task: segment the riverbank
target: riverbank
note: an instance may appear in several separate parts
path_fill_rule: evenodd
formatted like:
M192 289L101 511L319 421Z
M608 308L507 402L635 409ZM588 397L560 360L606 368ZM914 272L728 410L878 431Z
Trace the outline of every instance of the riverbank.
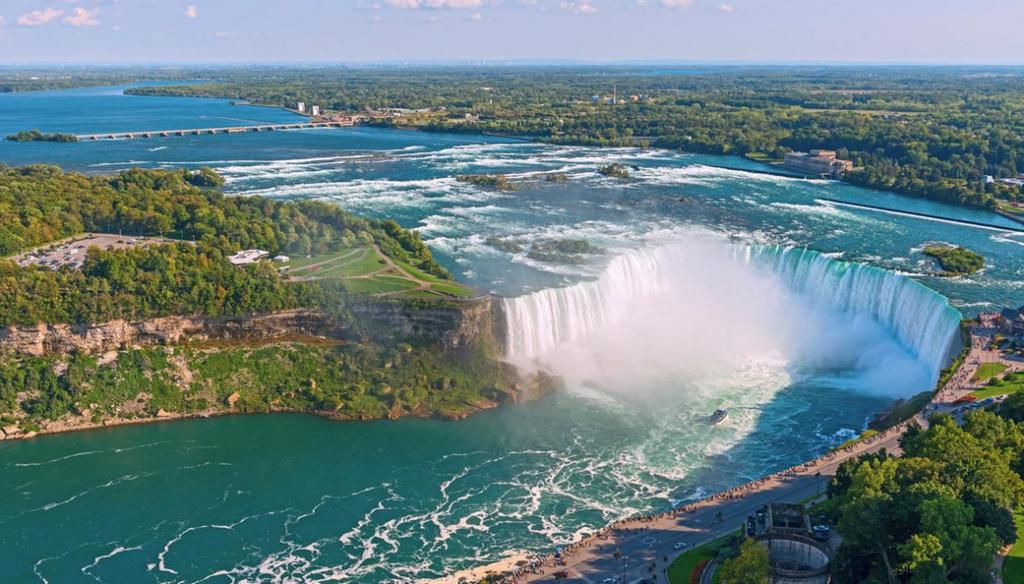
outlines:
M309 415L337 422L365 422L373 420L356 418L330 411L310 411L291 408L280 408L259 412L246 412L229 409L212 408L205 410L185 413L179 412L161 412L149 417L115 417L96 422L84 417L58 420L36 431L24 432L17 431L12 435L6 434L7 428L0 428L0 442L6 441L27 440L39 437L116 428L126 426L176 422L178 421L231 416L250 416L284 414ZM456 415L445 416L408 414L388 419L393 420L407 417L432 418L453 421L461 420L478 413L500 407L503 402L493 401L471 403L472 409ZM539 395L529 399L540 399Z

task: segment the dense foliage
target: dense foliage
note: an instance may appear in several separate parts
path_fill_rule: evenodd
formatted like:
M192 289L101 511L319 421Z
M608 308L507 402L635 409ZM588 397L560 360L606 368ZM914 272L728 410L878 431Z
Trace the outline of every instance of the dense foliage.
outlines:
M403 346L388 348L359 344L281 344L258 347L157 348L122 351L114 362L103 363L96 357L78 353L61 357L0 357L0 421L17 422L27 430L44 420L59 420L69 416L87 415L93 420L154 416L160 411L183 414L230 409L241 412L298 411L323 413L353 419L374 419L407 414L457 416L500 397L514 383L514 372L507 366L478 354L453 357L431 348Z
M984 268L985 262L984 257L977 253L962 247L940 246L925 246L923 253L937 260L944 272L951 275L963 275L972 274Z
M986 582L995 552L1018 537L1011 512L1024 502L1024 482L1021 478L1024 428L1012 417L985 411L968 414L962 428L950 416L936 416L927 430L913 429L900 441L904 456L897 458L881 453L868 455L843 463L830 487L832 509L838 520L838 529L843 540L832 571L838 582L906 582L911 583Z
M241 249L257 248L276 254L310 255L360 244L377 243L384 253L439 277L451 277L432 257L416 233L404 230L395 222L362 219L329 204L314 202L280 202L262 198L230 197L194 186L217 184L221 178L207 168L196 171L132 170L113 176L88 176L64 172L52 166L0 169L0 255L12 254L85 232L97 232L170 236L183 240L178 244L111 250L90 249L82 269L63 268L57 271L35 266L20 267L12 261L0 259L0 293L8 300L0 305L0 325L46 322L92 322L114 318L142 318L172 314L237 314L313 305L326 298L340 298L338 290L324 290L328 284L287 283L272 266L262 263L240 267L231 265L226 257Z
M78 142L78 137L72 134L54 133L43 133L38 130L32 130L28 131L21 131L16 134L7 136L7 141L22 142L48 142L67 143Z
M731 584L769 584L770 580L769 569L770 565L767 547L753 539L746 539L741 546L737 556L724 562L721 570L721 581Z
M649 145L705 153L781 157L786 151L831 148L863 169L846 177L855 183L936 199L979 206L994 206L997 200L1022 201L1019 187L984 180L985 175L1011 178L1024 170L1024 75L1016 68L721 67L663 70L640 68L482 68L469 71L449 69L275 69L254 73L220 72L219 82L173 87L148 87L132 91L139 94L222 96L290 107L300 100L345 112L388 111L403 107L402 115L378 122L446 131L481 131L530 136L552 142L603 145ZM613 86L620 101L611 104Z

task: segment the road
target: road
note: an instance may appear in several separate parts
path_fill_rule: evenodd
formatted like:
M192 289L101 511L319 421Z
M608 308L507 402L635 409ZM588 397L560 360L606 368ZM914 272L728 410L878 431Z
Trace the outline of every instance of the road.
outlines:
M653 521L629 521L615 527L605 539L593 537L590 544L579 547L567 557L567 565L555 567L549 562L540 574L529 574L520 582L551 582L556 571L567 570L571 577L560 582L599 583L608 577L620 577L626 582L635 582L645 578L664 581L664 571L675 557L687 550L741 529L747 518L759 508L773 502L801 502L823 493L830 479L840 464L847 459L884 448L891 452L899 452L898 440L903 431L895 431L869 444L864 444L815 465L808 465L805 470L771 480L738 498L715 499L698 504L692 513L679 513L675 517L665 516ZM677 541L686 544L682 550L673 549ZM616 550L622 553L617 558Z

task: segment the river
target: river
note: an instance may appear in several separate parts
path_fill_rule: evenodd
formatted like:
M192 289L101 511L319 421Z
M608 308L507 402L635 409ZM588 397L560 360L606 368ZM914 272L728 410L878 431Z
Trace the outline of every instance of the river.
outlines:
M748 160L653 150L552 146L488 137L356 128L63 144L0 144L0 160L8 164L53 163L87 173L111 172L128 167L213 166L226 177L228 194L330 200L360 214L391 218L420 231L440 260L462 279L506 297L514 333L512 359L526 368L543 363L568 377L569 390L537 402L479 414L465 421L401 420L396 422L338 423L300 415L229 417L92 431L0 444L0 572L14 581L77 582L408 581L494 560L507 549L547 550L618 517L720 490L812 457L857 433L875 411L931 385L960 312L1024 303L1024 236L826 203L825 198L1005 225L996 215L823 181L802 181L747 172L766 168ZM0 134L32 128L69 132L152 130L293 121L297 117L283 110L231 105L227 100L123 96L119 87L0 96ZM988 268L971 278L937 279L920 249L928 242L960 243L987 256ZM533 242L583 238L604 250L580 265L550 264L526 256ZM506 172L520 184L514 192L491 191L454 180L455 174ZM631 166L629 180L602 177L595 168L613 161ZM486 244L489 236L516 242L524 251L502 251ZM730 411L729 420L712 427L706 417L718 407ZM564 172L567 182L545 181L543 173Z

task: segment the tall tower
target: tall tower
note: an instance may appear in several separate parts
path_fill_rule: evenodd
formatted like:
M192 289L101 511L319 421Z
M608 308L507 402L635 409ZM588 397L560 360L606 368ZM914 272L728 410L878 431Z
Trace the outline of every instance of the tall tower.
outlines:
M613 83L613 92L612 103L613 105L617 104L617 85Z

